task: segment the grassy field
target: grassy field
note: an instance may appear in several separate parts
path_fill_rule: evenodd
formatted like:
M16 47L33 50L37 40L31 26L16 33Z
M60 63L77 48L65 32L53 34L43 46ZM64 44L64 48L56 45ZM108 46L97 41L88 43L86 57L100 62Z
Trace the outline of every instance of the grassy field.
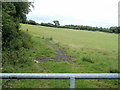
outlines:
M118 35L114 35L109 33L100 32L84 31L64 29L58 28L45 27L41 26L24 25L23 25L22 24L22 28L24 28L24 30L28 29L30 34L32 34L34 36L48 37L52 37L54 41L61 43L61 44L69 46L71 48L77 48L75 49L84 48L90 48L99 49L108 50L112 52L112 51L116 51L118 47L117 48L118 42L117 43L118 39Z
M22 28L26 31L28 28L28 33L32 35L34 37L48 38L52 38L52 39L54 43L59 43L61 47L65 48L68 54L73 55L76 57L77 57L75 61L76 61L83 64L81 65L89 65L86 67L91 66L86 70L83 72L107 72L108 69L117 69L118 57L118 35L114 35L109 33L99 32L85 31L81 31L65 29L55 28L39 26L26 25L22 25ZM95 63L92 65L90 63L82 62L81 63L81 59L86 59L82 61L84 61L88 59L92 61ZM93 68L91 68L90 67L92 67L93 66ZM103 68L104 70L101 69ZM95 69L94 71L92 70Z
M34 63L32 67L28 67L27 69L23 69L22 73L23 72L30 72L49 73L117 73L118 71L118 35L116 35L108 33L93 31L95 32L89 31L81 31L83 30L77 31L79 30L65 29L48 27L31 25L21 24L21 30L30 34L34 43L34 49L28 52L29 53L30 53L33 60L36 58L46 57L46 56L51 58L46 61L47 62ZM69 80L33 80L26 80L22 79L24 80L20 80L14 81L13 79L14 85L12 84L8 85L8 87L19 88L69 88ZM76 80L76 88L117 88L118 86L118 80L92 80L88 79L90 80ZM52 47L48 44L42 43L44 42L48 42L52 44L52 45L56 45L59 49L65 50L64 51L67 55L72 57L72 59L68 61L55 62L54 60L55 60L56 53L53 47Z

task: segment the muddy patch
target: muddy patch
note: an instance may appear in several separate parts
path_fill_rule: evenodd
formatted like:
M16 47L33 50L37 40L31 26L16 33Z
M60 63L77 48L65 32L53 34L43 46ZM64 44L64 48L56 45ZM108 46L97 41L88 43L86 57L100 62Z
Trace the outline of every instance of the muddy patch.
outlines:
M37 58L33 61L37 63L42 62L47 62L45 61L52 58L49 57L40 57L42 58Z
M63 49L59 49L57 51L56 49L56 54L55 61L57 62L64 61L68 61L73 57L71 56L66 55L65 51Z
M64 49L58 49L60 48L56 45L48 42L44 42L44 43L53 48L56 53L56 57L55 57L54 61L58 62L65 61L69 61L74 57L72 56L67 55Z

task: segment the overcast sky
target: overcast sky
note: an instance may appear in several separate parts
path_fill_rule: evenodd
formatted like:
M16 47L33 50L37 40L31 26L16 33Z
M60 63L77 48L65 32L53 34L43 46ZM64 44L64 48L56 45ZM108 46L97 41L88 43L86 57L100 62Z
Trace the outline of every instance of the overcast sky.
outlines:
M43 22L44 23L49 23L47 22L53 23L53 20L57 20L59 21L61 25L66 25L70 24L77 25L86 25L90 26L107 27L105 28L118 25L118 1L120 0L34 0L35 3L34 4L35 8L27 15L28 20L34 20L39 23Z

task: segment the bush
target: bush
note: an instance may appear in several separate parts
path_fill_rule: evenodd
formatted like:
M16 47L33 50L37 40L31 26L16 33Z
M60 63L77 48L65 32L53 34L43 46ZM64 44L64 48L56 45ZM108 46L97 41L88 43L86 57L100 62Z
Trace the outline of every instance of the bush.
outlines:
M32 20L28 20L30 21L27 21L27 23L32 25L36 25L38 24L34 21Z
M10 72L8 73L17 72L18 72L18 69L22 67L20 66L24 66L27 67L32 65L32 60L29 56L28 50L24 49L26 48L22 48L16 51L4 51L2 57L2 64L3 70L2 71L3 73L8 72L6 73Z

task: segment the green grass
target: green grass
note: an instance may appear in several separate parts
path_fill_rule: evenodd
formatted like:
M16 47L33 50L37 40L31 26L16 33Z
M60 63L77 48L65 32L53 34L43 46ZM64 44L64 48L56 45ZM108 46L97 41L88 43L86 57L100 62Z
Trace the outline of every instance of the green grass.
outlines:
M44 73L103 73L118 72L118 35L114 35L109 33L88 31L84 31L80 30L80 31L69 29L54 28L50 27L38 26L31 25L21 24L21 30L30 34L32 38L34 46L34 48L29 51L28 50L28 55L33 61L36 57L38 58L42 57L47 56L51 57L52 59L47 60L47 63L41 62L37 64L33 62L32 66L28 66L23 68L24 69L19 69L19 72ZM35 79L28 80L22 79L24 80L6 80L9 82L3 87L22 88L69 88L69 80L63 80L61 79L57 80L53 79L53 80L46 79L34 80ZM97 79L93 80L89 79L89 80L84 79L86 80L81 79L83 80L76 80L76 88L117 88L118 86L117 84L118 80L99 80ZM67 54L74 57L69 63L69 61L63 62L54 62L55 54L54 50L49 46L42 43L42 41L46 41L46 40L56 45L65 50Z
M23 28L25 32L27 28L28 29L28 33L32 36L35 37L48 38L52 38L53 42L55 43L59 43L60 46L66 50L69 55L72 55L76 57L76 58L72 61L77 63L72 64L76 66L76 65L80 66L75 68L78 68L79 70L80 71L76 70L78 71L75 70L74 72L93 72L93 73L97 72L101 72L105 73L110 71L112 69L118 71L117 69L118 67L118 35L116 35L108 33L92 31L75 30L56 28L40 26L26 25L22 24L22 28ZM86 59L87 61L83 60ZM92 62L94 63L91 63Z
M52 37L55 42L58 42L62 44L70 47L71 48L78 48L76 49L83 48L91 48L103 50L107 50L111 52L113 51L117 51L118 47L117 48L118 44L118 41L117 43L118 37L118 35L114 35L109 33L100 32L94 31L96 32L90 31L84 31L64 29L58 28L47 27L41 26L26 25L22 24L22 28L24 28L24 30L29 30L28 33L29 33L33 36L49 37Z

